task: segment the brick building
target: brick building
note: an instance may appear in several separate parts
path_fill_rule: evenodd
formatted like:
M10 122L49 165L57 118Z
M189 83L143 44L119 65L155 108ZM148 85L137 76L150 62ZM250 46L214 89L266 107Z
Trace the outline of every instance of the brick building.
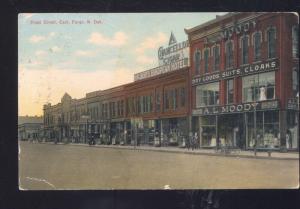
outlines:
M185 29L190 43L191 68L190 72L191 82L191 111L194 130L199 133L201 147L212 147L224 145L246 149L259 148L278 149L282 148L297 149L299 145L298 140L298 93L299 87L298 78L299 74L298 25L298 17L291 13L230 13L190 29Z
M44 113L45 135L51 140L55 140L59 142L71 141L81 143L87 143L88 138L94 137L99 144L131 144L158 145L165 144L179 146L183 144L183 136L188 135L189 119L189 75L188 58L187 41L178 44L172 33L167 49L172 48L172 50L176 49L173 53L169 54L165 52L161 57L161 64L156 68L145 71L134 75L135 81L130 83L119 86L109 89L87 93L85 97L80 99L73 99L67 93L62 97L61 102L55 105L48 104L44 106ZM174 53L180 51L181 54L174 57ZM182 49L185 49L187 53L184 55Z
M188 36L188 41L178 43L172 33L167 48L160 47L158 51L159 67L133 75L136 81L113 88L87 93L85 97L80 99L72 99L68 94L64 95L60 103L54 105L48 104L44 106L44 125L46 137L60 141L71 140L77 142L86 143L88 138L93 136L99 144L135 144L184 146L185 139L192 134L197 134L200 147L205 148L211 148L225 145L245 149L278 149L297 150L299 146L298 127L299 99L298 101L299 82L298 17L292 13L229 13L198 26L184 30Z

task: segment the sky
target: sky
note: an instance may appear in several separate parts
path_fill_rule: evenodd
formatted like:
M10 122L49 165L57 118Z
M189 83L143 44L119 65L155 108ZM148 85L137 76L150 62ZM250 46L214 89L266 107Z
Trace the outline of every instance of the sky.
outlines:
M72 98L82 98L89 92L106 89L127 83L132 82L135 73L147 70L158 66L157 50L161 46L167 47L171 31L179 42L188 40L183 28L192 28L225 13L96 13L25 13L21 13L18 20L18 94L19 106L18 111L20 116L29 115L42 115L43 105L47 103L57 104L66 91Z

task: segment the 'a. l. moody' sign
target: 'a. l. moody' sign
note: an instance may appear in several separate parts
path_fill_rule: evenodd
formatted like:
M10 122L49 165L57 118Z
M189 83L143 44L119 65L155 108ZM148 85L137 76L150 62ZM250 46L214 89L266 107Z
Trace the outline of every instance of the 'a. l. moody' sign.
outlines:
M227 79L233 77L243 76L252 74L265 72L272 71L278 69L279 63L278 59L275 60L247 65L241 67L236 69L227 70L211 74L193 78L192 81L192 86L196 85L208 83L218 81L223 79Z
M261 101L248 103L244 103L235 105L236 104L231 105L217 106L207 107L203 107L196 109L193 110L192 114L196 116L197 115L207 115L222 114L233 113L250 112L256 110L274 109L278 109L279 108L279 104L278 100L272 100L270 101Z

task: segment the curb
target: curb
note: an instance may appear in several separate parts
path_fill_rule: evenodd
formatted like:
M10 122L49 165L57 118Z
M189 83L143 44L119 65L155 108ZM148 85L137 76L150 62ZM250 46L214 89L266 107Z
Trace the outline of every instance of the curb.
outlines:
M258 156L245 155L231 154L225 154L196 152L188 151L173 150L149 149L141 147L133 148L135 147L122 147L118 146L100 145L93 145L83 144L79 144L67 143L69 144L61 143L56 144L52 143L42 142L43 144L60 145L82 146L89 147L99 148L116 149L122 149L138 151L152 151L157 152L176 153L186 154L197 155L216 156L217 157L228 157L241 158L258 159L277 160L295 160L299 161L299 156L298 158L284 157L278 157Z

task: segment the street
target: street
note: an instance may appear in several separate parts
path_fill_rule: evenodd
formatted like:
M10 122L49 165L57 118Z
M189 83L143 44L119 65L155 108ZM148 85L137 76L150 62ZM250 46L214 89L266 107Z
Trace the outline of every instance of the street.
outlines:
M250 188L294 188L298 187L299 177L299 162L296 160L284 160L254 159L216 156L194 155L179 153L172 153L151 151L104 148L92 146L48 144L31 143L27 142L19 142L20 155L19 158L19 179L20 189L46 190L53 189L162 189L166 188L177 189L227 189Z

